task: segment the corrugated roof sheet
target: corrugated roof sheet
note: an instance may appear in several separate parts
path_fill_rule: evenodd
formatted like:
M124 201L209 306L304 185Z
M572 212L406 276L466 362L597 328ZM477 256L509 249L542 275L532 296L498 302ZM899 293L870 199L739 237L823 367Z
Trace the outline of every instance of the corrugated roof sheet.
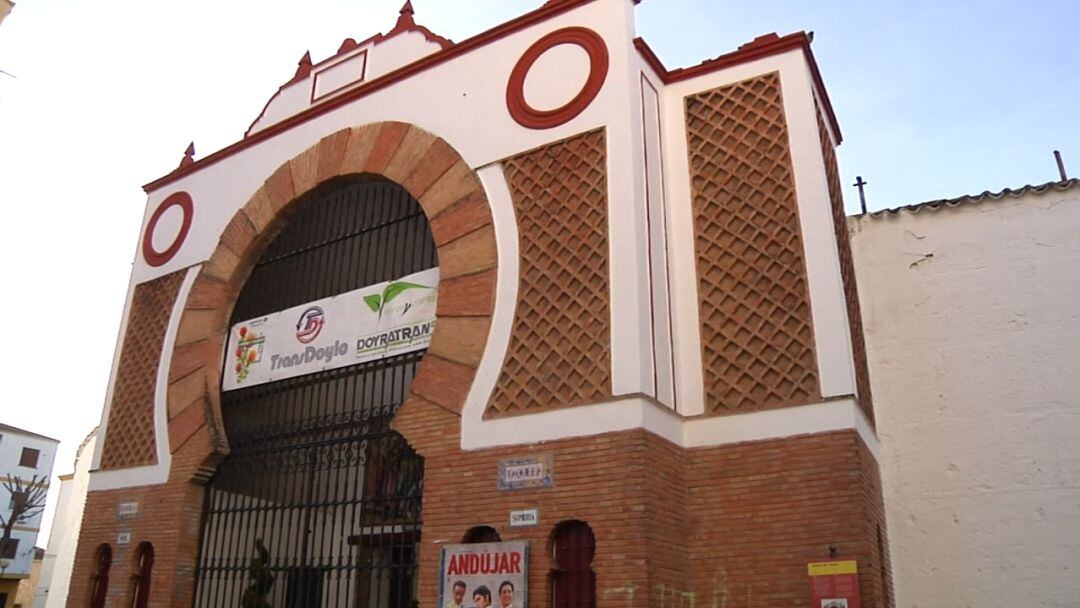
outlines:
M1065 191L1080 185L1080 179L1075 178L1063 181L1056 181L1038 185L1027 185L1017 189L1006 188L998 192L985 191L976 195L966 195L949 199L941 199L871 212L867 214L871 217L882 217L899 214L902 210L915 213L924 210L936 210L946 207L955 207L970 204L976 204L991 201L996 201L1008 198L1017 198L1032 194L1036 194Z

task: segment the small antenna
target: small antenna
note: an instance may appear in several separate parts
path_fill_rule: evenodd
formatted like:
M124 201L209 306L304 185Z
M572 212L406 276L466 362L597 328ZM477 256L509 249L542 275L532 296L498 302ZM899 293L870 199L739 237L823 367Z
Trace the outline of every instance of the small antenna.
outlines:
M1057 165L1061 181L1067 181L1068 179L1060 151L1054 150L1053 152Z

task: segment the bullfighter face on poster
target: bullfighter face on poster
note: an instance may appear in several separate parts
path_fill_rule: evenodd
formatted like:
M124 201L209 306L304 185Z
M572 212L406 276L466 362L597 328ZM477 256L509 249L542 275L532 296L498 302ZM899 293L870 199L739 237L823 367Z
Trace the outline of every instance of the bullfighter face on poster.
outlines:
M439 608L527 608L528 552L528 543L524 541L511 542L446 545L442 548Z

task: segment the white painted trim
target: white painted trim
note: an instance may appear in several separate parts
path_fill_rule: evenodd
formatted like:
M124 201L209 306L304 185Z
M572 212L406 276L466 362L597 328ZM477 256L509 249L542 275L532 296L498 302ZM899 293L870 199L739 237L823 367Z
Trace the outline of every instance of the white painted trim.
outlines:
M462 444L462 449L476 449L535 443L643 428L661 436L678 445L682 444L682 426L676 416L669 409L656 406L652 400L641 397L630 397L620 400L520 416L482 421L483 432L470 437L469 445Z
M94 470L90 473L89 490L94 491L117 489L138 486L160 484L167 481L171 466L171 452L168 433L168 414L167 405L168 381L172 355L175 345L181 318L190 292L201 268L201 264L188 268L180 287L170 315L163 340L156 380L154 403L154 422L157 463L153 465L106 471ZM95 458L100 457L96 449ZM96 459L95 467L100 464Z
M642 114L637 52L633 44L634 15L633 4L622 0L604 0L611 30L605 37L610 57L609 76L604 88L610 88L605 119L606 135L609 267L610 359L611 395L645 394L655 395L653 367L651 300L647 244L644 160L644 133L640 126Z
M108 421L115 389L115 383L122 351L136 285L133 270L126 297L121 322L118 330L112 363L98 431L99 440L95 442L94 450L91 459L90 471L94 471L99 467L108 428Z
M647 234L649 311L651 323L649 337L652 341L652 368L654 379L654 396L662 403L678 411L675 386L675 358L673 333L669 251L668 206L665 196L665 177L663 165L663 127L662 84L655 84L644 71L639 71L639 88L641 103L641 122L643 145L643 157L641 167L644 177L643 189ZM655 105L654 112L648 112L648 97ZM655 134L655 140L650 139Z
M89 491L102 491L152 485L159 485L168 480L168 469L163 473L157 465L137 467L104 471L90 471Z
M633 396L613 401L502 419L473 422L472 427L475 432L462 435L462 449L467 450L522 445L638 429L653 433L683 448L701 448L824 433L842 430L854 430L868 447L875 459L880 459L880 442L854 400L850 397L808 405L732 415L701 418L684 418L649 398Z
M463 446L478 441L489 431L484 427L483 414L501 372L509 345L516 308L520 269L519 246L519 232L511 195L501 165L493 164L478 169L477 174L486 192L492 216L498 255L497 280L491 326L484 352L461 414L461 436Z
M855 371L850 332L824 158L822 156L818 123L813 94L814 85L804 55L799 51L792 51L788 56L781 74L781 82L802 236L817 358L821 396L825 398L855 394Z
M877 457L879 448L876 436L870 428L854 400L849 397L836 400L801 406L761 411L744 414L705 418L687 421L684 447L692 448L739 443L804 435L851 429L856 431Z
M880 463L882 458L882 448L876 431L869 421L862 409L855 407L856 425L855 427L859 435L868 447L875 459Z

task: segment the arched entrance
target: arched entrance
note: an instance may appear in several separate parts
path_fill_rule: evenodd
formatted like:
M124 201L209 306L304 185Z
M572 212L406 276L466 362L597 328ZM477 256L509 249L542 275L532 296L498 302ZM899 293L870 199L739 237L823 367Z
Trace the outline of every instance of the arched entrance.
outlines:
M454 428L479 364L494 309L498 257L494 228L485 189L466 161L444 140L416 126L398 122L380 122L336 131L278 167L228 222L211 257L200 268L184 306L170 359L167 395L169 445L172 456L169 485L176 493L170 499L184 504L185 524L163 534L158 546L175 543L177 559L156 589L167 590L174 605L192 605L199 549L190 531L201 529L204 486L231 448L225 432L221 403L222 361L231 313L253 267L301 196L322 182L353 174L376 175L402 185L421 204L437 248L440 271L436 330L408 391L408 398L393 421L393 428L402 433L419 453L438 448L445 435L430 430ZM420 584L428 586L438 558L437 546L429 543L422 546Z
M418 351L221 393L221 414L231 453L219 464L207 487L197 574L196 606L409 608L415 602L424 461L389 424L407 396L425 351ZM229 325L435 267L438 263L435 241L420 203L400 184L354 175L330 179L292 203L287 224L263 252L239 294Z

